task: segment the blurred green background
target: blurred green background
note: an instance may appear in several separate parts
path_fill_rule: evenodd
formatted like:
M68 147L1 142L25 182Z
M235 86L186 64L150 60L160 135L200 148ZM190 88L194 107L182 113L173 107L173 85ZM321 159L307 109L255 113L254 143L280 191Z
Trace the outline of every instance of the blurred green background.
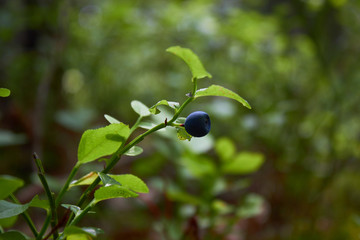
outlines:
M78 144L83 130L106 125L103 114L109 114L127 124L135 123L137 116L130 106L131 100L139 100L149 106L162 99L183 102L191 88L190 73L185 64L164 50L170 46L177 45L190 48L198 55L214 78L199 81L200 88L216 83L233 90L249 101L253 108L249 110L231 100L220 98L198 99L187 108L183 117L194 110L208 111L212 120L211 136L188 143L180 142L172 131L151 136L141 143L145 153L135 158L126 157L114 168L114 173L132 173L140 177L149 185L151 193L136 200L112 200L99 206L82 224L100 227L107 233L102 239L360 239L360 163L360 108L360 0L167 0L117 0L85 1L1 0L0 8L0 86L12 89L11 97L0 99L0 173L23 177L29 185L17 194L23 202L41 191L33 175L35 169L31 157L35 150L44 162L47 173L53 177L53 188L59 187L76 161ZM239 152L251 159L259 157L265 161L257 171L240 171L229 174L219 173L216 168L222 160L235 158ZM102 163L86 165L81 174L104 167ZM67 202L76 202L79 192L75 190L67 196ZM45 216L36 212L38 225ZM20 218L16 227L24 228Z

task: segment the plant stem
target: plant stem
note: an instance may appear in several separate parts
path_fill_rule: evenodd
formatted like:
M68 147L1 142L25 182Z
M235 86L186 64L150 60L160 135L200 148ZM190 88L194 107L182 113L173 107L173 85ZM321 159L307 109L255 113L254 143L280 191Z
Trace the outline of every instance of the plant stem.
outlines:
M80 165L78 161L77 163L73 168L70 173L64 185L58 195L55 202L55 206L58 207L63 196L66 192L67 191L69 186L71 182L78 170L81 164Z
M51 217L51 220L50 220L52 228L55 228L57 224L57 216L54 198L54 193L52 193L50 189L44 174L44 169L41 161L35 152L33 155L33 157L38 168L38 176L43 186L49 201ZM58 236L58 232L57 230L53 233L54 238L55 240Z
M74 225L76 225L92 207L96 204L95 200L93 200L87 205L86 209L85 207L80 214L75 217L69 225L69 226Z
M27 212L28 211L26 211L21 214L27 223L34 236L37 237L38 235L37 229L36 228L31 218ZM9 196L11 200L13 200L15 203L20 204L21 204L17 198L12 194L9 195Z
M143 117L141 116L140 116L130 130L130 135L134 132L140 123Z
M48 213L43 225L43 226L38 235L36 238L36 240L41 240L47 229L51 219L51 213Z

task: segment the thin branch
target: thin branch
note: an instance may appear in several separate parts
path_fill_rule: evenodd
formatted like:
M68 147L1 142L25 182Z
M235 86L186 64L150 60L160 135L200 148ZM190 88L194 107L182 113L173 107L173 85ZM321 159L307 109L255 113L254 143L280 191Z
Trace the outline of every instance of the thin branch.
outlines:
M38 176L43 186L45 191L48 198L49 203L50 207L51 218L50 222L53 229L56 227L57 223L57 216L54 198L54 193L52 193L46 180L43 166L41 161L37 155L35 152L33 155L34 160L38 169ZM54 238L55 240L58 236L58 232L57 230L53 233Z

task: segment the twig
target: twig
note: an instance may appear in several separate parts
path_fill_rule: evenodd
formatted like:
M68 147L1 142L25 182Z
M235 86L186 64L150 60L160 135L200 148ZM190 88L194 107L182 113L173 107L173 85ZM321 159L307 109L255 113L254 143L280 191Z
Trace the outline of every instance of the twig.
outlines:
M50 222L53 229L56 227L57 223L57 216L54 198L54 193L52 193L46 180L43 166L41 161L35 152L33 155L34 160L38 169L38 176L43 186L49 201L51 218ZM55 240L58 236L58 232L57 230L53 233L54 238Z

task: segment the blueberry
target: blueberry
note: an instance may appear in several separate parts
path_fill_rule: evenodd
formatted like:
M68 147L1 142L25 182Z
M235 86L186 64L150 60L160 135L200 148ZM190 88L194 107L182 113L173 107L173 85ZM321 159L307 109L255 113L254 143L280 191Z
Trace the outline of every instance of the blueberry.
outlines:
M194 137L202 137L208 134L210 130L211 126L211 124L209 116L206 112L201 111L197 111L192 113L186 118L184 126L185 126L185 130L191 135Z

